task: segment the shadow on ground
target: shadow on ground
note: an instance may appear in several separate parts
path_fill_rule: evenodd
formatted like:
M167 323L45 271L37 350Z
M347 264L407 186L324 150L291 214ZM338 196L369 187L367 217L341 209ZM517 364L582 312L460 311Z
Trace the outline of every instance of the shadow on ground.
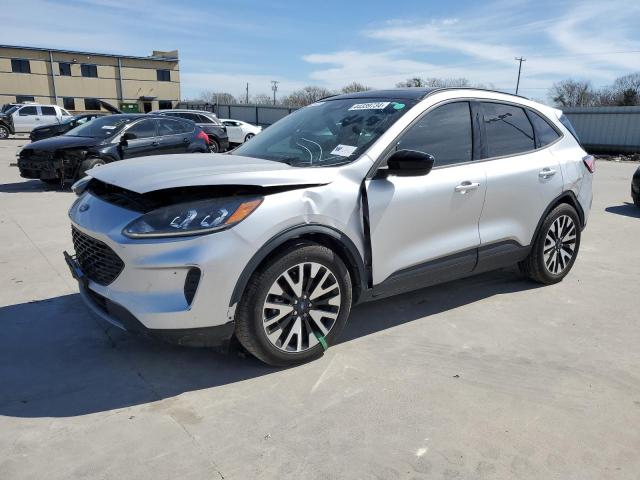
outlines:
M65 193L71 192L70 188L63 188L57 184L48 184L39 180L29 180L14 183L0 184L0 193L23 193L40 192L55 191Z
M235 353L225 355L208 350L176 347L152 340L138 338L107 326L89 314L79 295L75 294L0 308L0 415L19 417L68 417L122 408L152 402L191 391L211 388L279 372L250 357L244 358ZM513 271L499 271L355 307L349 323L342 336L342 343L421 318L472 303L487 297L535 288L535 284L522 279Z
M630 217L635 218L640 218L640 207L634 205L634 204L627 202L626 201L623 205L612 206L605 208L606 212Z

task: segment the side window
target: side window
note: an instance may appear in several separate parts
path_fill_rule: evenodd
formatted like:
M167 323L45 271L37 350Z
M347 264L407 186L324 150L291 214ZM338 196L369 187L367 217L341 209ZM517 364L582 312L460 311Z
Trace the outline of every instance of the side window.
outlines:
M28 106L21 108L19 111L19 116L25 116L38 115L37 110L35 106Z
M193 126L186 122L177 120L165 119L167 120L162 119L158 121L158 133L160 136L180 134L189 132L193 130Z
M197 123L208 124L213 124L215 123L213 120L206 116L201 114L199 114L197 115L198 119Z
M536 113L528 109L527 113L534 127L537 148L543 147L555 141L560 136L552 126L542 117Z
M531 123L522 108L504 104L484 102L482 104L484 115L484 122L489 158L521 153L534 150L535 146L533 130Z
M54 107L46 106L41 106L41 109L42 115L49 116L56 116L56 111Z
M416 150L433 155L435 159L435 166L442 166L471 161L473 148L471 115L469 102L456 102L441 106L429 112L406 132L398 143L398 149Z
M156 136L156 128L154 120L148 119L150 120L143 120L129 128L127 131L128 132L135 134L138 139L144 138L148 138Z
M563 114L562 114L559 119L561 123L565 126L574 137L580 144L580 140L577 133L575 129L567 117Z

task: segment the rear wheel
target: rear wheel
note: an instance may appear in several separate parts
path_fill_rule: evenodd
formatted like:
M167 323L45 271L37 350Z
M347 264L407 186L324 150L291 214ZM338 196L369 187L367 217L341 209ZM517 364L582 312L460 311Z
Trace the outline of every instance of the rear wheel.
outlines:
M253 275L240 302L236 316L236 336L245 348L263 362L275 366L288 366L302 363L320 357L328 346L333 344L347 321L351 306L352 292L350 275L342 260L331 250L321 245L305 242L295 246L293 250L277 256Z
M246 142L248 141L256 135L252 133L248 133L245 137L244 141Z
M43 182L47 184L54 185L58 185L61 183L61 179L58 177L56 178L41 178L40 180Z
M221 150L220 149L219 145L216 139L210 138L209 141L209 151L212 153L217 153Z
M631 198L633 198L633 202L636 206L640 207L640 196L635 196Z
M519 264L521 271L530 279L540 283L549 285L560 282L570 271L576 259L579 249L581 235L579 218L575 209L567 204L560 204L547 215L536 237L528 257Z
M0 139L6 139L8 138L10 133L8 128L6 126L2 125L0 125Z
M83 161L80 166L78 173L78 179L85 177L87 171L95 167L99 167L106 164L104 160L100 158L88 158Z

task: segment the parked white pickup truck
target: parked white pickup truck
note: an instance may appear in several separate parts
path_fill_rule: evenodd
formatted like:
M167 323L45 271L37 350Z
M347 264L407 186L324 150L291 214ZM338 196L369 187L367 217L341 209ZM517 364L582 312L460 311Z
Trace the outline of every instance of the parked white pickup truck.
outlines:
M44 105L29 103L30 104L17 105L4 112L0 117L0 138L7 138L9 134L22 133L29 133L38 126L61 123L71 116L68 111L56 105Z

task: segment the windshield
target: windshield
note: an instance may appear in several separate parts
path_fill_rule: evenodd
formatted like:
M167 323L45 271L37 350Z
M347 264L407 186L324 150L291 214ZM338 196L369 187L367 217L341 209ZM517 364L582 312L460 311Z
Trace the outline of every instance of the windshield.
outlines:
M72 129L64 135L70 136L104 138L108 138L121 130L123 126L137 118L138 117L133 117L113 115L113 116L100 117L88 122L82 124Z
M14 113L16 111L17 107L18 106L13 106L4 111L4 112L6 115L10 115Z
M362 153L408 110L416 103L412 100L402 100L357 98L321 101L299 110L284 118L235 150L231 154L277 161L300 167L328 166L352 162Z

